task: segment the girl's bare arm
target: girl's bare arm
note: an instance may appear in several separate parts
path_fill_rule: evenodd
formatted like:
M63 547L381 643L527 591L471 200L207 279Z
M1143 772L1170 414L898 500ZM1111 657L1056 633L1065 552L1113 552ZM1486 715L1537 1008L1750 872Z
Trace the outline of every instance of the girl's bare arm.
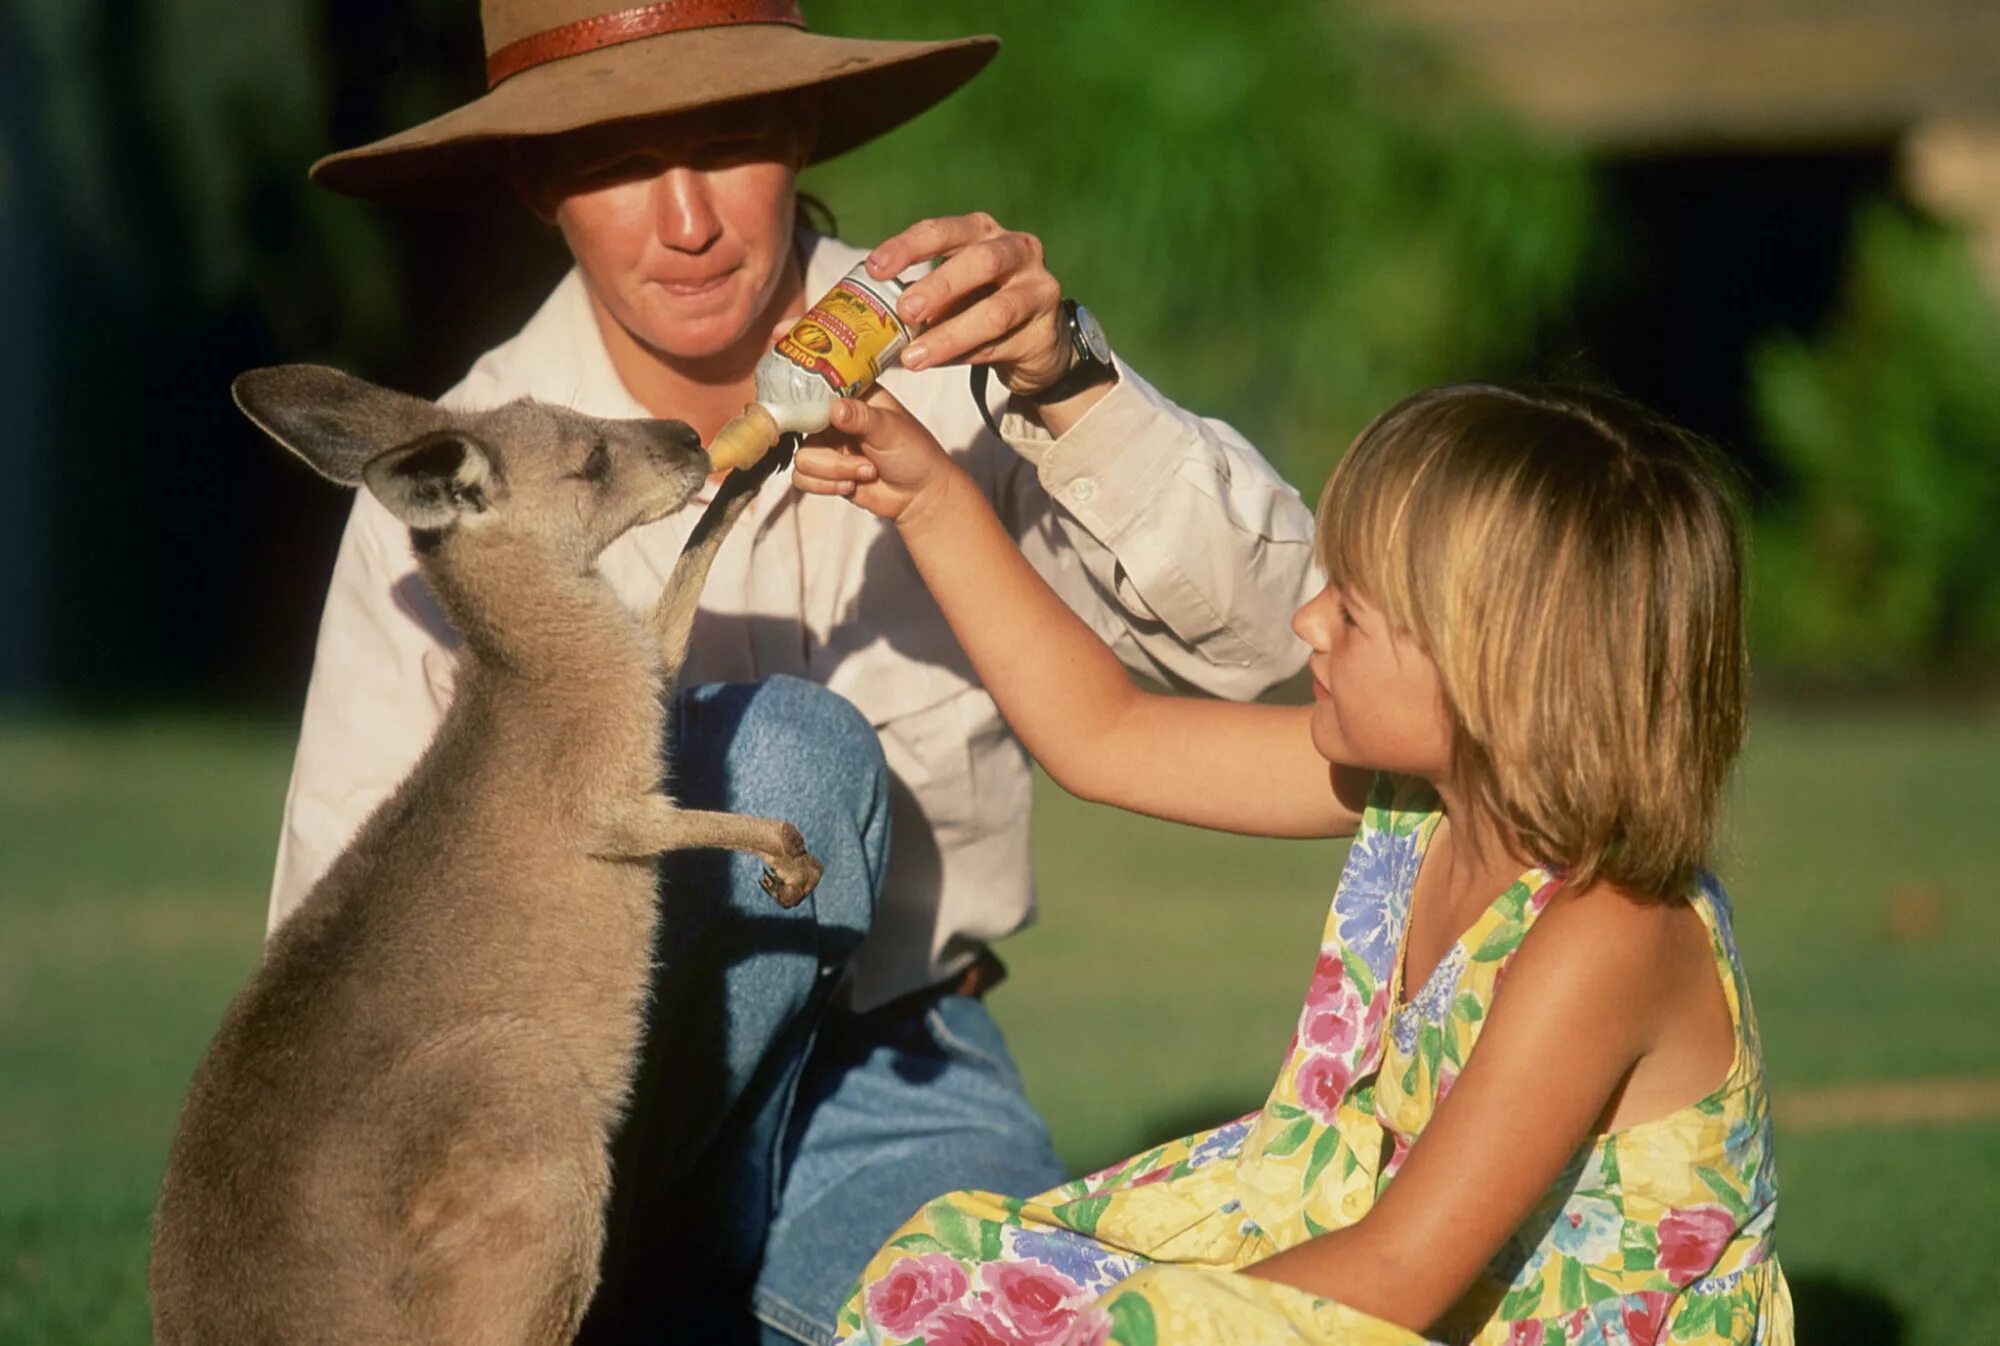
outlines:
M1246 1274L1277 1280L1423 1333L1452 1306L1550 1189L1567 1163L1592 1137L1638 1061L1653 1049L1678 1014L1677 989L1685 974L1667 957L1669 912L1658 904L1635 904L1602 885L1583 895L1559 895L1524 941L1462 1073L1374 1208L1356 1224L1324 1234L1245 1269Z
M1082 797L1162 818L1248 834L1296 837L1345 835L1355 829L1366 786L1365 773L1332 767L1313 749L1307 726L1308 708L1248 705L1141 692L1115 657L1027 563L981 493L920 424L879 387L866 403L838 403L833 428L857 441L858 449L804 448L795 459L798 485L809 492L841 495L894 522L952 630L1013 730L1059 785Z

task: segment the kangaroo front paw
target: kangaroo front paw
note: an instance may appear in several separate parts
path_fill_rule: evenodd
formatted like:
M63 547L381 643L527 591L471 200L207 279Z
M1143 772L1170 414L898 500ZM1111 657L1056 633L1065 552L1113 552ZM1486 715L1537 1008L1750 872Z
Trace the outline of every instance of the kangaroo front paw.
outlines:
M808 854L782 861L779 866L767 867L762 874L760 885L781 907L788 908L795 906L814 889L822 873L822 865Z
M796 829L786 826L786 852L768 865L761 876L760 885L781 907L792 908L814 889L824 871L821 863L806 851L803 839Z

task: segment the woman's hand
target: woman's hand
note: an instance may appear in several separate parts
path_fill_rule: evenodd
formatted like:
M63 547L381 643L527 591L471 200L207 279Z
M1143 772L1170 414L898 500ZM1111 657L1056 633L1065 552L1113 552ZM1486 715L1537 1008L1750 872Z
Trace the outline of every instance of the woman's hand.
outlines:
M796 486L807 493L850 497L855 504L907 530L924 519L962 474L932 434L879 384L863 402L845 398L833 404L831 429L855 442L853 447L805 446L796 451L793 469Z
M931 324L900 356L905 367L915 370L948 363L989 364L1011 393L1029 397L1053 384L1068 371L1075 355L1059 310L1063 287L1044 265L1043 243L1033 234L1005 229L988 214L973 214L923 220L880 244L866 259L870 274L881 280L928 260L941 259L940 266L910 286L898 304L898 313L905 321Z

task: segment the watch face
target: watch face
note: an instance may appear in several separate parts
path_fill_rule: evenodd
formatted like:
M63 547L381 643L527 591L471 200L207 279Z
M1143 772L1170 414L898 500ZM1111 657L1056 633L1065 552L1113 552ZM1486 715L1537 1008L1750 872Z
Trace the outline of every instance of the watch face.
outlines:
M1075 321L1076 329L1091 359L1100 364L1109 365L1112 361L1112 352L1103 328L1091 311L1079 303L1075 309Z

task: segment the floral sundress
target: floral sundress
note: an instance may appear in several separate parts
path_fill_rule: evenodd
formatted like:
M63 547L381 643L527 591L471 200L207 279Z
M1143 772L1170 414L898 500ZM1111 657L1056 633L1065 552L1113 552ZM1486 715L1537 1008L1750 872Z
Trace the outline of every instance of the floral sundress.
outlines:
M1337 890L1308 994L1275 1088L1260 1113L1165 1145L1027 1201L963 1191L930 1201L874 1257L837 1318L840 1346L1075 1346L1258 1343L1418 1346L1430 1339L1327 1298L1236 1271L1368 1214L1473 1051L1506 966L1560 883L1554 872L1533 868L1507 889L1461 938L1414 996L1400 994L1400 956L1412 882L1441 813L1422 782L1378 777ZM1554 1346L1558 1343L1752 1343L1791 1346L1792 1302L1772 1249L1776 1194L1769 1107L1759 1041L1721 887L1705 875L1688 899L1704 921L1737 1034L1728 1077L1710 1096L1664 1117L1589 1140L1442 1323L1436 1340L1485 1346Z

